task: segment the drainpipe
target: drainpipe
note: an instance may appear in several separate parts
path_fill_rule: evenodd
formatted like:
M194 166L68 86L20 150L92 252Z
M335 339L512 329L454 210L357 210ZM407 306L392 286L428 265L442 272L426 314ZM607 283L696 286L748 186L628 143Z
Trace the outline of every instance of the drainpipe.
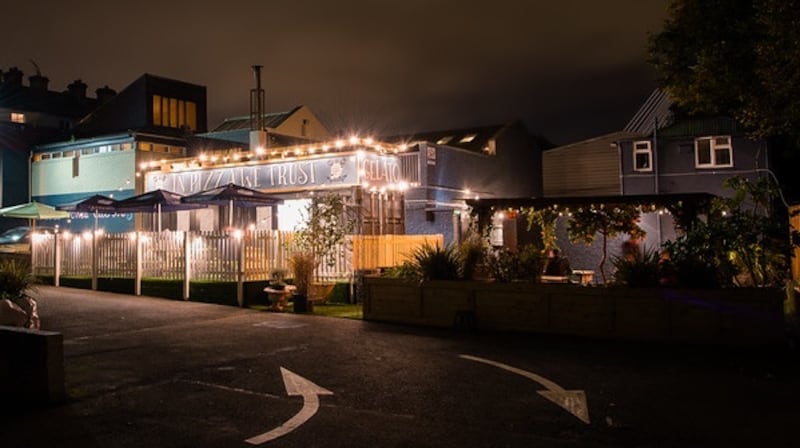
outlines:
M652 159L654 174L654 192L656 195L660 194L659 170L658 149L658 121L657 117L654 117L653 142L652 152L653 160ZM656 214L657 222L657 234L659 247L662 245L662 215L658 213Z

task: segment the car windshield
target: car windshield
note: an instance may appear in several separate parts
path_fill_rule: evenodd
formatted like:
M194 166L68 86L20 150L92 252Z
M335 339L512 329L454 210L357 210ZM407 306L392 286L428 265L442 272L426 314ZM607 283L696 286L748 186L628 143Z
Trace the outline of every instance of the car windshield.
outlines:
M25 227L17 227L8 230L0 234L0 244L24 242L31 228Z

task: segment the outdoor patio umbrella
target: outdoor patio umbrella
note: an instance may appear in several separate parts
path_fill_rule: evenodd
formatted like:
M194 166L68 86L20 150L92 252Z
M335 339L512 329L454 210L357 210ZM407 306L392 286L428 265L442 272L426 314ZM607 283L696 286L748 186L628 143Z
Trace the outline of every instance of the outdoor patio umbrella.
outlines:
M138 213L142 212L156 214L158 221L158 231L161 231L161 213L166 212L206 208L207 204L190 204L181 202L182 196L176 193L165 190L158 189L118 201L114 207L115 211L121 213Z
M0 217L17 218L27 219L31 220L31 227L33 232L35 232L36 220L49 219L64 219L69 218L69 212L58 210L51 206L35 201L26 203L7 207L0 209Z
M69 218L69 212L58 210L52 206L35 201L7 207L0 209L0 217L18 218L35 220L40 219L64 219Z
M283 200L267 194L263 192L242 186L230 183L223 186L203 191L186 196L182 198L182 202L189 204L221 205L229 207L228 213L229 217L229 226L233 227L233 206L248 207L268 206L282 204Z
M88 212L93 213L95 218L94 227L96 231L98 224L98 213L103 212L115 213L117 201L112 198L100 194L96 194L85 199L75 202L55 207L60 210L76 212Z

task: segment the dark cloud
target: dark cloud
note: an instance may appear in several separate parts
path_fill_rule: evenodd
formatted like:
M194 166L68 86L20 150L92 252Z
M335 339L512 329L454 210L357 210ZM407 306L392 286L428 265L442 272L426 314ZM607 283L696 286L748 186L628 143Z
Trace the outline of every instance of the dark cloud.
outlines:
M268 110L282 110L305 103L332 127L392 132L497 123L517 118L523 119L531 130L563 143L619 129L655 85L645 62L645 46L648 32L657 32L665 16L666 1L612 0L601 2L562 0L558 2L446 0L369 1L365 0L319 1L230 0L226 2L98 1L55 2L31 0L14 4L15 14L0 16L0 27L7 37L2 44L0 69L15 65L29 73L34 71L28 60L35 59L55 89L63 89L71 81L80 77L94 89L107 84L118 90L146 72L204 85L208 87L209 121L213 126L227 116L247 115L249 108L249 90L253 85L251 64L263 64Z

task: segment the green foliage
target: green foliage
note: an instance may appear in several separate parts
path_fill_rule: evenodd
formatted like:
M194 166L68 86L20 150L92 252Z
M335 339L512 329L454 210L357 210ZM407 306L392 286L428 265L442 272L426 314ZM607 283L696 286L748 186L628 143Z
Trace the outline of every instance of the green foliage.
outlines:
M513 251L507 248L499 248L489 253L487 257L487 264L492 278L499 282L524 281L539 282L544 264L544 259L540 249L534 245L529 244L520 248L519 251Z
M461 277L465 279L473 279L480 266L484 263L486 250L487 246L484 240L478 234L471 232L467 236L458 246L458 251L461 267L460 269Z
M296 293L300 295L307 295L312 281L314 271L318 264L317 258L311 252L296 252L289 257L289 264L294 276L294 285L296 288Z
M609 205L601 204L597 206L580 207L572 213L567 226L567 232L572 243L582 242L587 245L591 245L598 234L602 237L603 245L603 254L599 265L604 284L607 281L604 266L607 256L607 242L609 238L614 238L621 234L626 233L634 240L645 237L645 231L638 226L640 211L636 205L629 204Z
M659 285L662 276L660 267L658 250L653 249L646 249L635 253L634 257L612 257L612 265L615 267L614 278L615 283L621 284L633 287L654 287Z
M723 239L715 238L712 226L702 222L698 222L675 240L666 242L664 246L670 255L669 267L674 274L676 286L692 288L713 288L730 285L732 277L735 273L735 267L730 263Z
M312 255L320 261L324 260L330 267L335 264L334 256L339 246L345 242L345 237L353 232L357 219L351 215L351 211L347 206L343 197L337 194L327 194L314 197L305 211L304 221L303 225L296 229L292 242L295 249Z
M557 244L556 229L558 217L560 216L557 206L538 209L531 207L522 212L527 218L528 232L536 226L539 230L541 234L541 239L543 247L547 249L551 249L558 248Z
M30 266L26 263L11 259L0 259L0 299L14 299L26 297L29 290L33 287L36 282L36 278L31 274Z
M763 286L782 285L789 266L788 256L792 246L792 239L788 233L789 225L788 211L784 208L774 206L779 193L776 185L767 177L761 177L754 181L739 177L734 177L727 180L724 185L735 192L730 198L715 198L712 204L712 215L721 217L712 222L709 230L714 232L715 239L722 239L728 258L745 276L741 281L745 285Z
M734 118L748 127L754 137L765 137L786 134L796 135L800 125L800 111L796 100L800 95L800 52L795 50L800 39L800 9L793 0L671 0L669 14L662 31L651 37L649 44L650 59L664 88L678 107L678 112L687 115L726 115Z
M455 280L460 278L460 272L461 262L457 250L452 246L441 247L437 245L433 246L426 243L415 249L411 255L411 264L417 276L423 280Z

